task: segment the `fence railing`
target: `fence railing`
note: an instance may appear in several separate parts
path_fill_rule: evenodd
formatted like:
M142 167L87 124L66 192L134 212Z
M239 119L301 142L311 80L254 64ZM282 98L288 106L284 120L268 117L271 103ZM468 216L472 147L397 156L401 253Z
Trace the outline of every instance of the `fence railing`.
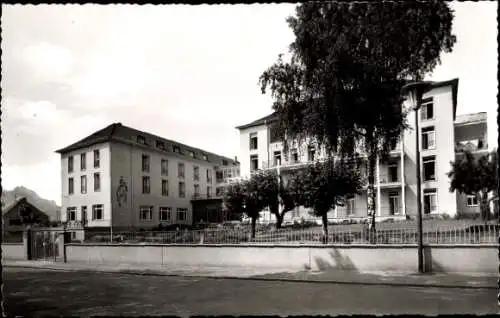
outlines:
M323 244L327 242L333 244L417 244L418 237L416 228L380 229L376 231L370 231L367 227L357 230L330 230L326 241L321 228L303 229L287 229L271 230L264 228L256 230L255 238L251 238L251 230L247 227L235 229L211 229L191 231L150 232L130 232L96 233L85 233L85 240L81 243L99 243L132 244L144 243L157 244L199 244L203 245L216 244L239 244L248 243L287 244ZM423 233L423 244L493 244L497 243L500 225L489 225L475 225L463 228L437 228L428 230Z

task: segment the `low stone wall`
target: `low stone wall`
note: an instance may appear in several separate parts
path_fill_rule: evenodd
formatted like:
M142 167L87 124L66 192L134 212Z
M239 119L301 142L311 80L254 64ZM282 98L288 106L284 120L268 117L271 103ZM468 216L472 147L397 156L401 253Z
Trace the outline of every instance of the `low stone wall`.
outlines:
M365 272L370 271L417 272L417 247L413 245L369 246L338 245L332 246L303 246L243 245L212 245L208 246L192 245L150 245L146 244L134 245L72 244L66 244L67 262L83 262L91 264L137 264L185 266L258 267L282 270L302 270L306 269L319 270L338 269ZM451 246L439 245L437 246L426 246L424 251L425 261L425 266L428 271L450 273L466 273L497 274L498 266L497 256L498 250L498 245L483 245Z
M23 243L2 243L1 245L2 255L2 259L9 260L25 260L26 258L25 247Z

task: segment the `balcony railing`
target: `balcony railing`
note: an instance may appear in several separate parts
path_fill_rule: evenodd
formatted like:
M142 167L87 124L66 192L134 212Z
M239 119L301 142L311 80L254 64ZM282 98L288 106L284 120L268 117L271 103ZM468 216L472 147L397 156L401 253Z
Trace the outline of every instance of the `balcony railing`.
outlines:
M73 221L68 221L64 224L67 229L80 229L84 227L87 223L87 221L85 220L83 221L77 220Z
M218 193L214 194L209 194L211 195L205 194L196 194L192 195L191 199L194 200L204 200L221 199L222 197L222 193Z

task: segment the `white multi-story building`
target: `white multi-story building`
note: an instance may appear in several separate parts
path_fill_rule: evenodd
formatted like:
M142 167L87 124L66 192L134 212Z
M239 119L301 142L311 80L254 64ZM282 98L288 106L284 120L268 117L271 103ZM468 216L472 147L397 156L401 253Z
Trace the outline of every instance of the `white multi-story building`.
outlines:
M150 228L163 224L183 224L190 225L198 219L214 217L220 214L221 197L217 187L223 183L225 179L239 175L239 163L235 160L221 156L115 123L69 146L57 151L61 156L62 203L61 220L67 224L88 229L110 229Z
M450 164L466 147L478 153L488 152L487 137L487 120L486 113L480 113L456 116L458 88L458 78L449 81L432 83L431 87L423 95L422 106L419 111L419 137L422 178L422 205L424 214L447 214L452 216L458 212L467 213L479 213L478 203L475 198L449 191L450 181L447 173L452 169ZM379 221L386 218L404 218L417 213L417 199L415 114L413 111L408 115L409 129L405 130L398 144L393 147L388 163L377 160L375 181L376 203L376 215ZM274 128L278 117L274 113L268 116L238 127L240 134L240 159L242 176L249 176L253 171L280 168L280 174L286 179L287 172L324 157L324 153L304 144L291 148L288 153L284 153L282 141L277 139ZM367 216L367 197L366 190L347 203L345 207L338 207L329 213L329 218L343 219ZM288 214L288 218L301 216L308 218L310 214L301 207ZM264 213L264 218L273 218L269 214Z

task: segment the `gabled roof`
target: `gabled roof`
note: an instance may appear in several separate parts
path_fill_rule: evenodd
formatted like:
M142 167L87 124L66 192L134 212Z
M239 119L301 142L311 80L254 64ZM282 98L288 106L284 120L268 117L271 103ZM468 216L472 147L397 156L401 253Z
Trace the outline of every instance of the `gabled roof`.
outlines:
M137 140L138 135L144 137L148 143L148 145L142 145L158 149L156 146L157 141L164 143L165 149L161 151L173 152L173 147L176 146L180 148L181 152L193 152L196 159L203 160L203 155L207 156L207 160L208 162L221 165L224 160L230 165L236 165L240 164L236 160L212 153L174 141L155 135L129 127L125 126L120 123L114 123L66 147L55 151L58 153L63 154L86 147L105 142L115 141L116 142L134 143L141 145Z
M20 203L23 202L21 201L27 202L27 201L26 197L18 197L12 202L6 206L2 208L2 216L8 213L15 207Z
M422 82L428 85L426 92L436 88L444 87L452 85L453 116L454 120L456 116L458 89L458 83L460 79L456 78L451 80L438 82L434 81L428 81ZM240 130L252 127L263 125L278 120L278 115L276 111L271 114L244 125L238 126L235 128Z
M271 114L256 120L250 123L236 127L236 129L238 129L240 130L252 127L263 125L273 121L277 120L278 116L277 112L274 112Z
M485 112L479 112L477 113L465 114L457 116L454 122L455 124L459 125L463 124L476 123L483 122L487 122L487 113Z

